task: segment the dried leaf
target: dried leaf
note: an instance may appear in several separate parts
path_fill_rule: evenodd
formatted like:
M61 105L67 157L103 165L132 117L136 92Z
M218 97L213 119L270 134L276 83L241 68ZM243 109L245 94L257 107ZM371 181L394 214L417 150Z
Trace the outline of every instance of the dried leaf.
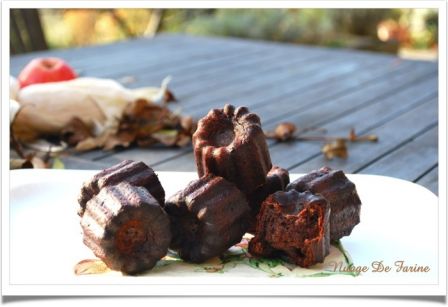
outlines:
M24 159L10 159L10 168L11 170L16 169L26 169L33 168L33 165L30 160Z
M332 142L326 144L322 147L322 151L326 158L331 160L335 157L337 157L345 159L348 157L348 151L345 139L337 139Z
M172 92L168 89L167 89L164 95L164 103L176 102L178 101Z
M80 142L88 138L93 136L92 131L91 133L91 128L86 125L82 120L76 117L74 117L61 132L61 138L66 141L69 145L74 146Z
M98 259L85 259L76 264L74 268L74 273L77 275L81 275L100 274L105 273L111 271L104 262Z
M56 157L56 158L53 159L53 163L52 168L55 169L64 169L65 167L64 163L60 160L62 159Z
M176 144L178 135L178 131L173 129L169 130L165 129L167 130L161 130L157 132L152 134L152 138L153 138L163 144L168 146L172 146Z
M80 151L86 151L94 149L103 147L109 136L108 134L105 134L98 137L89 137L80 142L76 145L75 150Z
M176 145L180 147L184 147L190 144L191 138L191 136L183 134L179 134L177 141L176 140Z
M356 141L357 137L356 132L355 134L355 129L353 128L351 128L349 134L349 139L351 142Z
M139 147L146 148L151 146L159 142L151 137L146 137L148 138L140 138L137 140L137 144Z
M107 139L104 144L103 150L111 150L115 148L116 147L122 147L126 148L129 147L136 137L135 133L123 131L124 132L120 132L116 135L113 135L108 138Z
M297 129L295 125L295 124L287 122L283 123L281 123L275 128L274 132L275 136L274 137L279 141L286 141L292 139L292 138L294 134Z
M355 132L354 128L353 127L350 131L348 140L352 142L368 141L372 142L376 142L378 141L378 137L375 135L370 135L358 136Z
M296 132L297 128L295 124L289 122L285 122L277 125L274 131L269 131L265 133L266 137L275 139L278 141L282 142L291 140L295 138L294 133Z
M190 116L182 116L180 120L180 125L184 132L190 133L194 132L193 128L195 128L195 124L192 117Z

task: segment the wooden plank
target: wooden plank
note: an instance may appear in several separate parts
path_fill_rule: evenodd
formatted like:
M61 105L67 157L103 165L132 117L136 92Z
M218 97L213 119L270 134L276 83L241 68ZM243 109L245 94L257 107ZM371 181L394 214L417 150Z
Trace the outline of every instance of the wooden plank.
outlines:
M175 159L179 156L183 156L186 151L192 151L191 146L187 148L171 148L155 147L146 149L142 148L134 148L119 152L96 160L98 162L108 165L113 165L122 161L126 159L142 161L148 165L155 167L159 161L165 161L167 162L171 159Z
M407 62L405 69L399 69L377 78L372 79L359 83L360 74L354 74L352 79L350 78L344 83L350 86L341 89L340 84L345 82L338 79L333 79L324 83L325 90L321 89L319 95L315 94L310 96L309 92L305 97L299 92L289 95L283 99L279 99L277 103L265 103L259 108L257 107L253 109L263 118L269 118L263 122L271 121L285 120L289 116L306 110L312 108L319 108L319 105L325 101L338 105L344 104L347 101L353 101L353 107L363 102L370 101L375 97L377 99L394 91L398 91L408 84L429 76L437 71L437 66L430 65L426 65L422 63L411 63ZM333 83L339 84L336 87ZM335 88L335 92L330 90ZM313 87L309 88L314 91ZM278 110L284 110L279 112Z
M204 62L209 62L213 63L228 58L236 58L239 56L249 56L254 53L262 52L257 48L241 47L205 46L201 48L195 44L190 44L182 48L175 46L155 52L148 50L138 53L127 52L126 57L121 57L121 63L114 65L108 65L100 69L91 70L91 69L85 71L85 74L100 77L116 78L125 75L133 74L138 76L142 79L151 77L159 79L161 75L171 74L170 70L174 68L192 69ZM153 74L158 72L158 76Z
M65 169L71 169L92 170L99 170L112 166L105 163L95 161L91 161L71 156L62 156L60 158L63 164Z
M178 95L185 98L185 95L202 94L204 88L201 84L211 81L208 76L212 77L213 83L206 85L219 88L223 87L227 81L232 80L235 76L238 81L250 82L253 79L258 79L266 75L270 75L280 69L289 68L294 65L303 65L310 61L317 60L320 55L320 60L328 57L330 52L332 57L338 57L342 58L342 53L345 57L353 55L347 52L336 52L321 48L316 48L312 49L300 47L292 48L287 48L283 46L285 44L279 44L269 50L263 45L257 48L263 52L246 57L241 56L239 60L222 67L211 67L219 69L216 71L202 71L196 70L190 71L185 75L173 74L174 78L172 85ZM356 53L357 58L361 55L367 57L365 53ZM264 63L262 57L264 56L275 56L272 58L265 58ZM240 85L232 82L232 85ZM384 57L374 57L378 59ZM233 87L229 90L234 91ZM312 58L308 58L311 54ZM200 79L200 84L197 83ZM254 63L254 65L249 64Z
M414 181L422 175L429 169L433 168L438 162L438 127L435 126L414 138L410 139L398 149L383 156L373 163L363 169L358 173L392 176L410 181Z
M249 68L244 71L238 70L228 72L237 79L231 82L223 75L215 77L212 84L208 84L211 78L205 78L199 77L193 85L189 83L184 86L190 86L187 95L181 96L182 102L189 106L190 111L199 109L205 104L210 104L210 102L222 102L235 97L242 97L249 98L256 93L260 93L260 91L272 91L279 86L284 86L288 81L311 76L318 78L315 74L321 71L325 71L345 58L341 56L325 57L325 53L318 53L314 52L310 54L303 54L290 60L284 60L289 55L285 54L277 62L267 63L261 63L256 67ZM204 95L204 87L211 86L213 91L208 92ZM173 90L178 91L173 85Z
M276 117L280 118L286 115L299 110L294 109L305 104L311 105L324 98L330 99L337 95L342 95L349 91L359 88L364 85L367 81L377 81L377 79L383 78L392 73L409 68L411 64L408 61L401 64L384 66L380 63L375 61L372 62L367 59L357 61L349 59L344 59L319 72L310 72L292 76L286 75L283 80L276 80L276 83L264 84L257 88L245 88L240 92L232 91L232 95L236 94L230 101L236 105L248 105L262 117L264 123L268 120L272 120ZM208 108L222 107L223 103L223 99L215 100L209 99ZM189 113L197 117L202 117L207 110L194 110Z
M75 67L83 67L88 59L93 63L101 63L101 59L106 55L112 59L122 57L127 51L136 49L138 50L152 48L166 48L165 46L170 45L173 38L162 36L153 39L143 38L127 40L109 44L96 45L72 48L68 49L56 49L29 53L13 56L10 61L11 68L11 72L16 72L32 59L36 57L60 57L70 62ZM179 38L178 44L182 44L186 39Z
M421 185L425 187L437 195L438 195L439 191L438 190L438 182L439 184L438 175L438 165L436 165L428 171L424 176L415 181L416 183Z
M223 103L229 101L236 105L249 105L251 106L265 104L276 105L271 102L287 98L296 94L308 91L315 85L319 83L323 83L332 78L342 79L349 76L358 69L377 66L379 62L371 58L365 59L330 57L326 57L321 60L310 63L305 66L299 65L290 65L283 69L278 71L263 75L259 77L255 75L246 81L234 86L229 87L225 86L217 88L212 92L201 96L184 99L189 106L189 111L191 115L198 117L205 115L206 111L203 106L206 105L208 109L222 107ZM188 100L193 100L194 102L190 104Z
M379 138L378 143L353 143L349 144L349 157L346 159L339 159L327 160L319 151L322 145L321 143L308 143L304 146L303 155L294 156L291 160L295 159L296 163L288 166L291 172L300 173L306 173L312 170L317 169L325 165L337 169L342 169L348 173L357 173L375 161L380 157L398 149L404 144L433 127L437 124L437 99L433 99L421 104L416 108L403 113L394 119L367 133L375 133ZM314 151L315 155L311 155Z
M232 46L216 46L216 42L211 42L201 47L186 40L180 42L174 41L163 42L156 41L155 43L150 40L146 40L144 45L141 41L135 41L136 46L132 46L125 51L119 52L105 52L100 50L93 54L82 57L71 59L66 59L76 70L81 71L83 75L100 76L108 76L119 75L136 69L155 68L161 65L166 65L171 62L178 63L183 60L190 58L204 57L209 53L208 49L213 48L219 48L223 55L225 51L240 50L257 50L254 48L245 48L241 46L236 47ZM19 66L14 58L11 60L11 72L16 73L28 62L23 63Z
M405 107L406 108L416 102L418 102L425 98L434 96L437 92L437 76L434 71L428 74L424 71L408 78L404 78L398 74L395 78L400 81L388 84L382 81L376 83L372 82L368 84L360 90L351 91L342 96L331 99L325 99L316 104L308 106L299 112L294 112L281 118L282 122L287 121L292 122L303 128L322 127L327 128L334 132L341 132L339 126L340 120L337 126L327 124L337 119L346 120L348 124L354 125L357 121L363 126L373 115L382 116L393 114L394 109ZM265 121L264 129L271 130L279 123L276 121ZM373 114L365 113L366 106L370 112L376 112ZM343 129L348 128L343 125Z
M393 92L388 96L374 100L364 105L364 107L355 111L349 112L346 107L337 105L330 103L320 105L317 113L313 110L305 111L293 117L285 119L303 128L310 127L319 127L328 131L327 135L338 136L346 136L351 128L355 128L357 133L361 135L369 133L376 133L375 129L394 120L402 114L413 111L422 104L433 98L437 95L437 76L416 84L412 84L401 91ZM279 143L269 142L273 144L270 150L273 162L284 167L291 167L297 163L321 156L320 150L322 142L310 143L296 142L288 143ZM339 111L344 115L335 119L333 114ZM353 101L347 100L348 108ZM319 134L310 132L308 135L314 135Z
M179 70L175 67L169 67L169 70L164 74L169 74L173 76L173 81L171 87L178 97L184 100L190 96L204 93L204 87L220 87L230 84L237 85L241 80L250 79L249 77L259 74L262 75L284 65L282 58L289 56L293 52L286 52L285 50L278 48L271 50L266 50L266 48L259 48L258 52L247 55L236 53L234 58L206 67L186 69ZM301 58L295 59L294 63L303 63L319 56L319 53L313 52L301 52ZM145 75L140 75L139 78L146 81L161 77L160 71L156 74L150 72ZM241 60L246 57L247 59Z

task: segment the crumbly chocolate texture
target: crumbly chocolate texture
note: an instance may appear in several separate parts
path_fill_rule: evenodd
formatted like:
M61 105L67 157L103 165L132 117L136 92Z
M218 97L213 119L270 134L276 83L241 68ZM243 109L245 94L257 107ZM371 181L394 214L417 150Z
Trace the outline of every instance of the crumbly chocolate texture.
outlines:
M83 243L90 248L96 256L106 263L109 268L121 271L126 274L136 274L153 268L160 259L166 255L171 239L170 225L168 216L158 202L145 188L133 186L127 182L123 182L116 185L103 187L97 195L87 202L84 214L81 219L81 225L83 232Z
M109 168L103 170L97 174L91 179L84 183L78 198L78 202L80 206L78 213L81 217L83 215L85 208L87 202L97 194L103 187L115 185L121 182L126 181L135 186L141 186L147 189L152 196L157 199L160 205L163 205L165 200L165 192L157 176L151 168L142 162L135 162L130 160L126 160Z
M272 165L265 136L261 127L260 119L256 114L252 113L245 107L236 108L231 105L225 105L223 109L213 109L203 118L198 123L198 127L192 138L196 163L199 178L206 174L212 174L220 176L233 183L246 194L253 192L256 188L265 183L266 175L272 167Z
M282 168L278 166L273 166L267 175L265 184L261 185L255 191L251 193L248 197L249 204L251 208L250 220L249 223L250 225L248 231L250 233L254 233L255 229L256 217L260 210L261 205L264 200L270 195L278 191L283 191L290 182L289 173L287 170Z
M247 221L250 208L243 193L233 184L221 177L211 175L207 175L199 179L193 181L183 190L178 192L168 199L164 207L171 221L171 230L173 237L170 248L176 251L182 259L189 262L200 263L210 258L220 255L234 244L239 243L247 229Z
M301 192L309 190L313 193L322 195L329 203L331 208L330 221L330 235L331 241L336 241L345 236L350 235L353 229L360 221L360 216L361 202L356 190L355 184L348 179L342 170L333 170L327 166L303 176L288 185L287 190L295 190Z
M309 191L302 193L293 190L287 192L279 191L269 196L263 203L259 214L257 218L257 222L255 235L251 240L249 244L249 252L255 256L271 258L283 258L287 261L302 267L308 267L324 261L325 256L329 254L330 245L329 234L329 219L330 209L328 203L322 196L313 194Z

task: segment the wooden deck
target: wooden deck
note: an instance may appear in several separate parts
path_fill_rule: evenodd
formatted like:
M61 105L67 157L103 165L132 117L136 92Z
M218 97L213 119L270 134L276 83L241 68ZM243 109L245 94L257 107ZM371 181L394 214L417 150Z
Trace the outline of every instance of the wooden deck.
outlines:
M395 56L350 50L322 48L237 39L194 37L179 35L161 35L153 39L140 39L108 45L57 51L40 52L12 57L11 62L11 74L15 76L30 59L37 56L56 56L64 58L84 75L120 79L127 76L135 77L135 82L125 85L130 87L157 86L166 75L174 76L170 87L180 102L171 106L197 118L203 117L211 108L221 107L228 102L237 105L245 105L260 116L265 130L270 130L280 122L286 121L293 122L300 127L319 127L328 129L327 135L345 136L352 127L360 134L374 133L380 138L378 143L354 143L349 145L349 156L346 160L340 159L326 160L321 153L322 142L303 142L281 143L269 141L271 156L274 164L287 168L292 172L304 173L325 165L342 169L349 173L361 173L393 176L418 183L438 194L438 73L437 62L404 61ZM68 156L63 159L66 168L87 169L101 169L124 159L142 160L152 166L157 171L195 171L195 165L191 147L178 149L155 148L151 149L135 148L108 152L96 151Z

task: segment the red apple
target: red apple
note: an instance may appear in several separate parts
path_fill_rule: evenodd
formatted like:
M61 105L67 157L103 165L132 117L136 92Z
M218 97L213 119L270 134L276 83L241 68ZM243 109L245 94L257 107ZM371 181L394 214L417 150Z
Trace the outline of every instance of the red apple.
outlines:
M29 85L39 83L54 82L70 80L76 78L77 76L73 69L63 60L59 58L36 58L29 62L25 67L20 73L18 77L19 83L21 88L25 87Z

